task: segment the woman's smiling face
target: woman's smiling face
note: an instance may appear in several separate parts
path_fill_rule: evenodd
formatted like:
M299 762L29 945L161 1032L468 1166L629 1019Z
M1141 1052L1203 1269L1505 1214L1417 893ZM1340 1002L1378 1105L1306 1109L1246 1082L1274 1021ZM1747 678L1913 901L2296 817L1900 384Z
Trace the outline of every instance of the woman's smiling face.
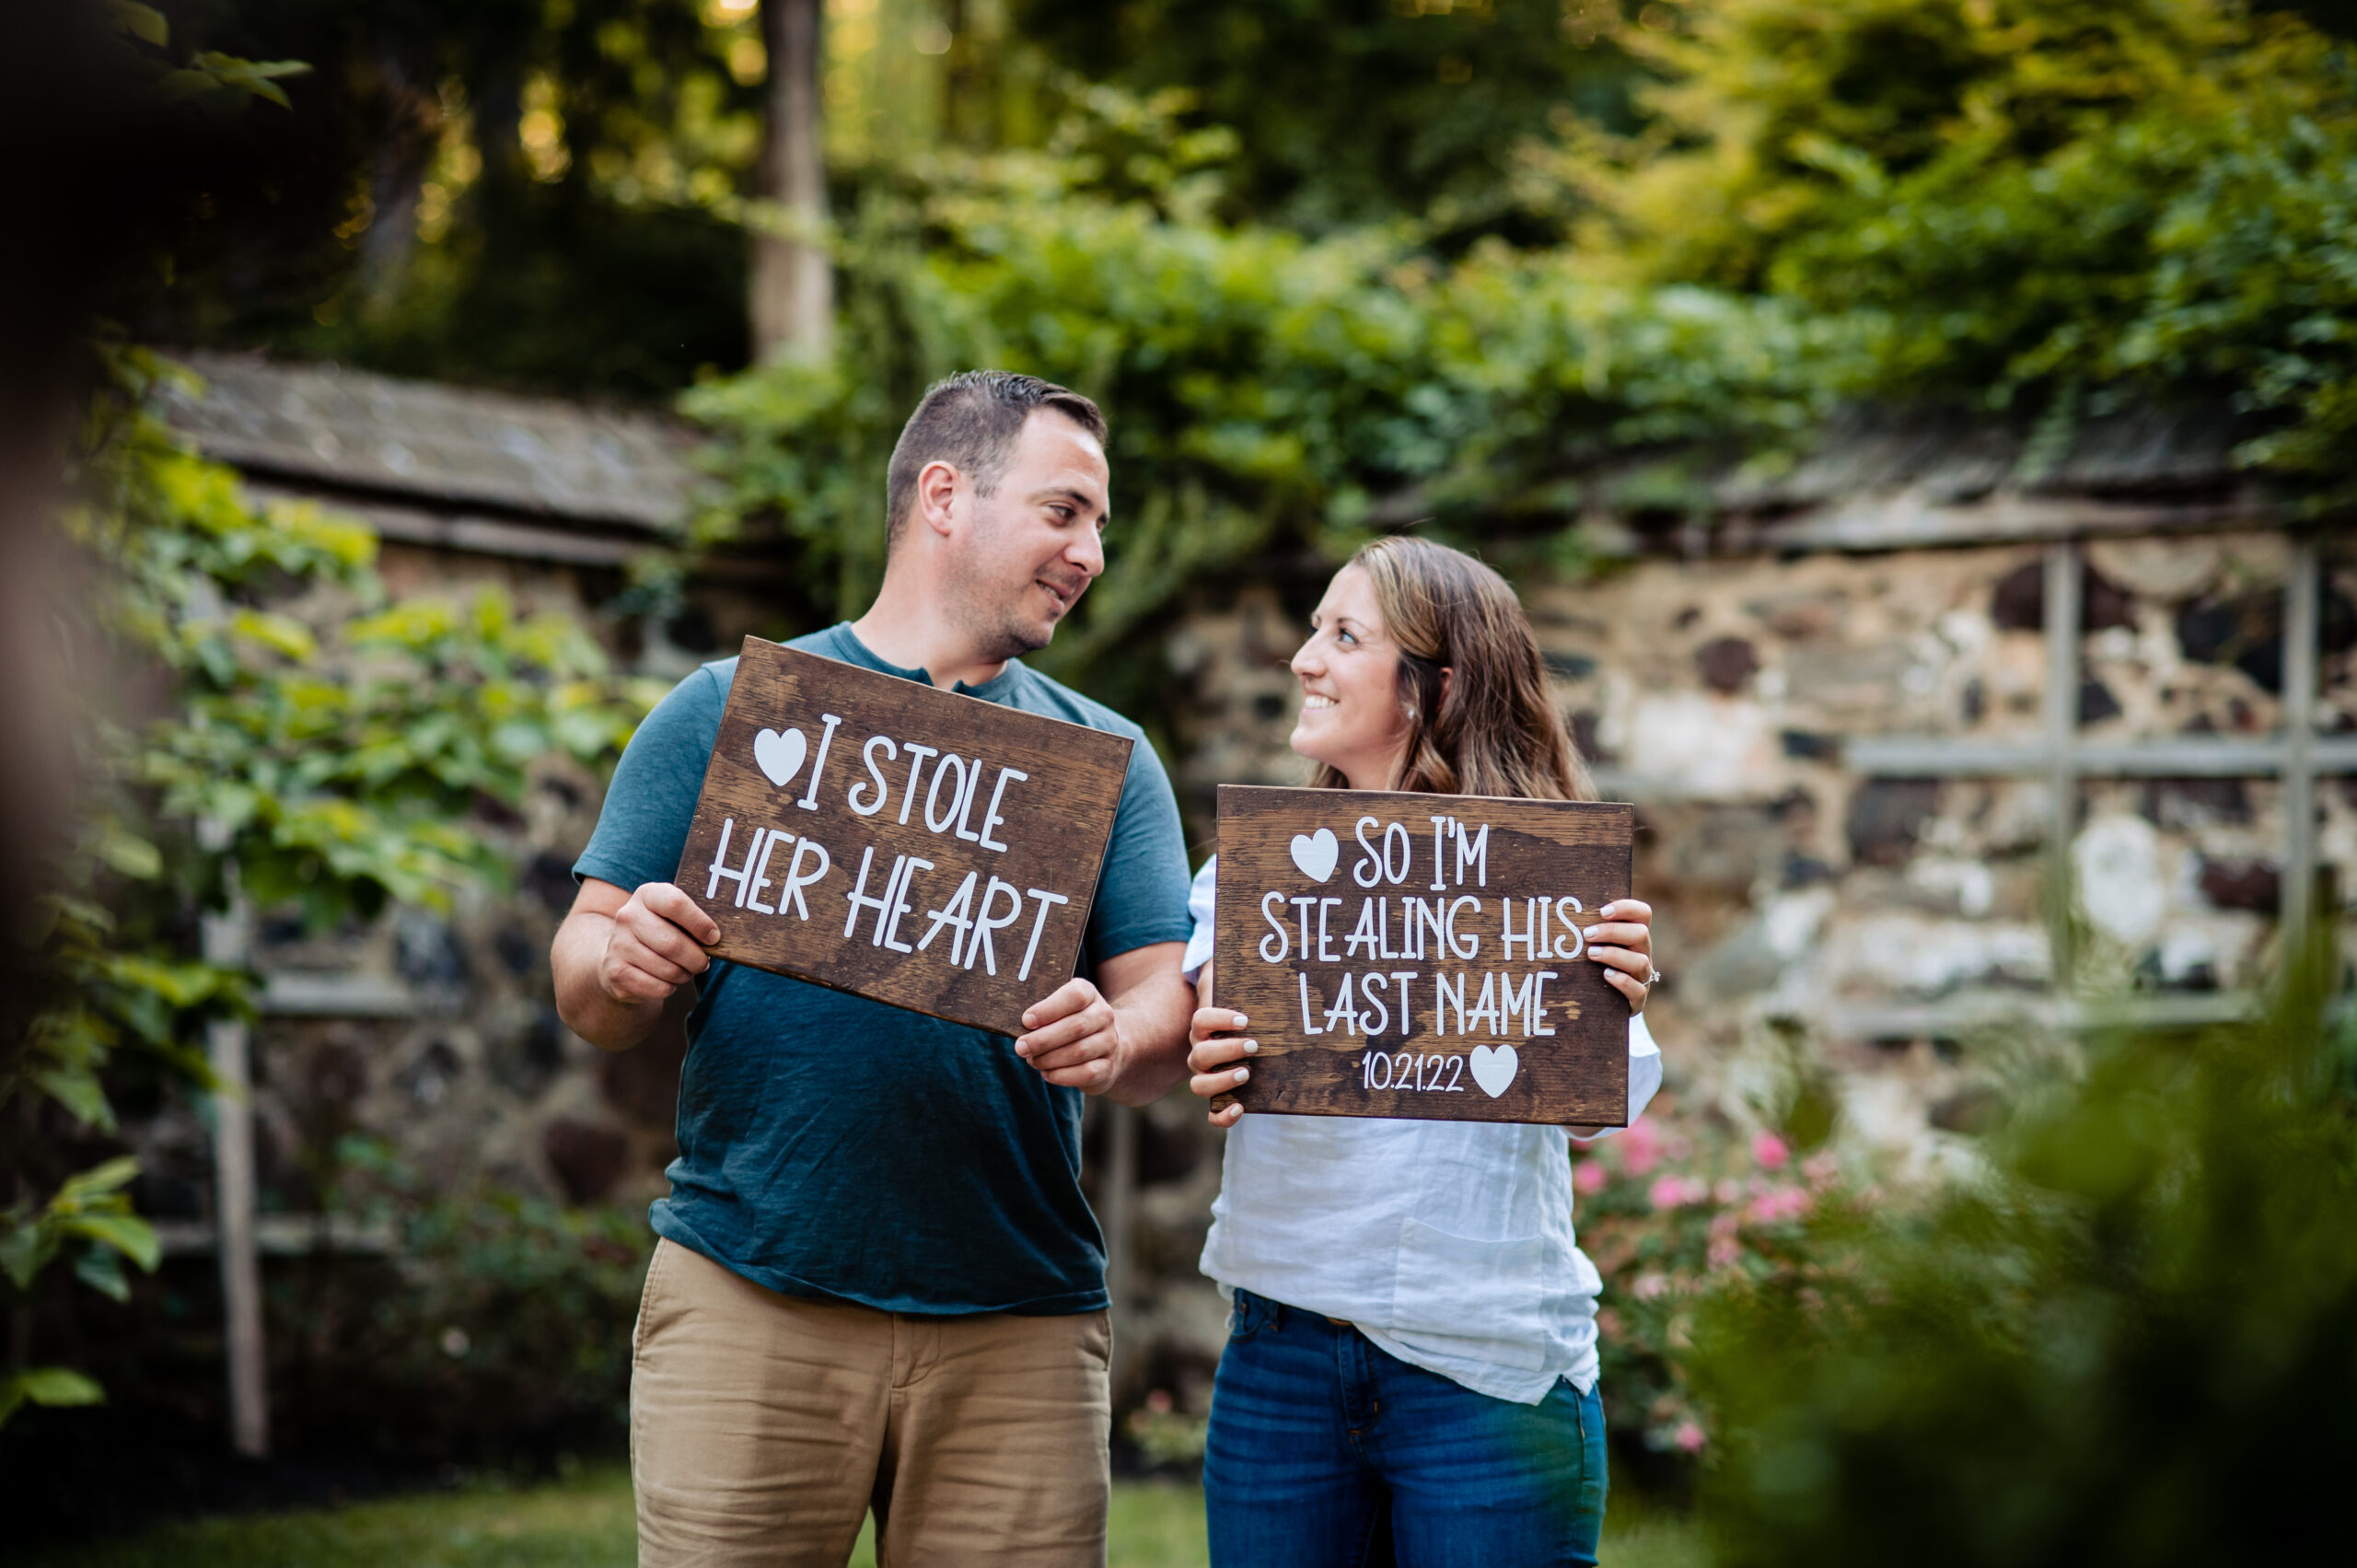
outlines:
M1384 627L1372 580L1363 568L1353 563L1336 574L1312 619L1313 633L1290 663L1303 688L1303 706L1289 744L1298 754L1338 769L1354 789L1389 788L1410 726L1398 694L1399 648Z

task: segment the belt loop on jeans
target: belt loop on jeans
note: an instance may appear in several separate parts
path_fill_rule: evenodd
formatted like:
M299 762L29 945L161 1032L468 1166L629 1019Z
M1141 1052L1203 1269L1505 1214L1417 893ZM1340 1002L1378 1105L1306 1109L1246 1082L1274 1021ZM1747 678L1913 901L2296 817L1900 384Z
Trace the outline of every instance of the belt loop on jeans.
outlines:
M1248 1323L1256 1316L1263 1325L1271 1329L1282 1330L1286 1307L1281 1303L1239 1286L1235 1291L1241 1319Z

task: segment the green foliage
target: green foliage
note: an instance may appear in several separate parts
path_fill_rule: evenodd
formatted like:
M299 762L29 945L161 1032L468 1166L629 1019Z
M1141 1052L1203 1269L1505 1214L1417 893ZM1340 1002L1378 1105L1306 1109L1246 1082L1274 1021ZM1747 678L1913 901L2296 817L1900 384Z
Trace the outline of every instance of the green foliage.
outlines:
M1347 549L1371 528L1427 517L1510 558L1555 551L1584 497L1574 476L1617 447L1804 426L1818 406L1810 375L1845 345L1774 304L1597 282L1575 254L1483 248L1450 265L1433 261L1408 231L1372 227L1314 240L1274 227L1225 225L1211 217L1227 144L1185 131L1167 113L1107 92L1046 153L946 157L865 198L845 224L841 344L832 365L783 365L696 389L682 406L717 436L710 460L724 487L705 538L774 518L800 556L806 620L857 612L881 576L883 470L900 424L929 380L973 364L1023 370L1074 386L1099 401L1111 422L1114 497L1108 574L1040 662L1113 694L1141 687L1133 633L1191 583L1274 548ZM1109 162L1097 148L1121 137L1154 143L1161 157Z
M142 70L152 77L154 92L165 103L194 103L225 119L240 112L252 99L262 99L284 109L293 107L278 81L309 73L309 64L297 60L255 61L212 50L198 51L176 64L166 52L170 41L169 21L159 10L134 0L101 0L109 27Z
M1631 125L1628 89L1638 75L1611 38L1621 19L1620 0L1403 0L1382 6L1350 0L1267 0L1247 6L1192 0L1012 0L1014 30L1081 75L1144 94L1172 89L1186 93L1191 119L1233 130L1240 147L1225 206L1229 215L1316 232L1414 214L1453 250L1487 232L1529 240L1545 238L1544 217L1519 201L1514 161L1520 146L1575 115L1621 130Z
M2247 461L2347 479L2357 463L2357 56L2299 21L2224 0L1871 0L1833 8L1799 0L1718 0L1689 6L1682 33L1628 32L1629 46L1667 79L1644 98L1655 123L1638 138L1576 137L1557 168L1595 206L1585 244L1640 275L1761 291L1816 319L1849 319L1871 349L1837 389L1851 395L1954 401L2070 417L2135 401L2228 402L2253 421Z
M2200 1038L2122 1040L2097 1052L2083 1084L2049 1089L1991 1143L1985 1177L1847 1234L1816 1238L1824 1267L1808 1281L1772 1280L1725 1295L1701 1319L1690 1367L1725 1436L1704 1492L1730 1563L2085 1564L2312 1562L2336 1530L2340 1463L2357 1435L2357 1029L2327 1028L2318 993L2297 986L2268 1021Z
M148 331L216 335L415 374L646 396L746 362L742 214L754 192L767 66L753 7L647 0L486 5L432 0L320 6L299 0L239 0L205 8L220 47L292 52L320 64L319 79L296 100L301 135L272 170L280 204L247 203L188 260L186 285ZM1132 3L1117 8L1023 0L872 0L830 17L825 97L837 212L931 146L1041 148L1092 80L1183 113L1190 130L1235 144L1223 215L1318 231L1413 215L1451 252L1489 233L1538 242L1550 232L1514 175L1516 148L1575 111L1626 129L1629 63L1602 32L1619 15L1615 0L1483 0L1416 15L1318 0L1244 6Z
M199 1085L207 1077L196 1040L206 1018L249 1008L251 976L193 947L198 927L242 897L266 912L296 912L315 929L372 916L392 900L440 903L459 885L505 876L506 866L470 824L480 805L517 803L537 761L560 754L592 762L614 756L657 691L612 679L596 642L562 615L520 615L495 591L463 603L389 599L373 569L374 536L304 504L251 505L228 469L198 457L148 409L158 385L186 376L137 349L109 354L112 382L92 405L75 506L62 519L65 537L82 552L91 589L80 649L97 661L89 683L163 692L147 713L102 703L92 719L76 837L33 931L42 981L22 1043L0 1065L0 1110L39 1128L46 1101L86 1137L113 1131L105 1070L125 1044ZM0 1218L0 1258L18 1293L64 1249L83 1283L120 1298L126 1289L118 1257L153 1270L156 1242L122 1190L136 1173L127 1158L69 1177L51 1142L37 1136L10 1154L22 1191L54 1191L45 1204L24 1200Z
M441 1438L495 1438L568 1428L608 1440L625 1426L634 1318L652 1242L641 1210L626 1207L572 1209L493 1186L446 1194L376 1140L353 1135L339 1145L336 1207L393 1236L396 1283L336 1307L331 1362L359 1395L348 1419L384 1430L412 1424Z
M133 1215L125 1188L137 1173L137 1162L127 1157L112 1160L66 1179L42 1210L0 1238L0 1267L19 1290L29 1288L34 1276L71 1242L87 1244L76 1264L77 1274L116 1300L124 1299L128 1293L116 1259L128 1258L143 1269L153 1270L159 1259L158 1244L151 1228Z
M223 197L212 221L184 237L172 285L134 302L133 330L155 341L266 342L285 353L360 363L396 373L645 398L668 394L705 365L744 363L745 233L715 211L748 195L760 137L759 21L752 9L657 0L401 0L321 6L308 0L215 0L200 7L201 35L220 49L296 53L319 68L295 98L294 133L254 151L266 191Z
M103 1389L90 1378L64 1367L52 1366L10 1372L0 1383L0 1423L25 1403L54 1408L82 1406L103 1402Z
M177 680L174 710L137 729L111 733L107 759L114 784L100 828L112 871L138 882L170 877L201 900L220 900L233 884L263 907L298 906L313 928L377 912L389 900L438 903L459 883L503 874L500 861L465 825L479 802L518 802L535 760L560 753L592 761L619 750L651 694L612 681L601 649L576 622L558 613L518 615L503 593L486 589L464 604L429 598L389 603L373 568L375 540L366 528L302 503L249 504L230 470L199 458L145 409L145 400L172 369L134 350L121 354L122 384L95 412L84 505L67 517L67 531L99 567L97 617L125 663L159 662ZM185 830L203 822L211 848Z
M122 1191L137 1174L136 1161L119 1157L67 1179L43 1207L34 1211L23 1202L0 1214L0 1269L19 1293L29 1289L36 1274L63 1253L73 1257L75 1278L118 1301L128 1298L128 1285L121 1266L124 1259L151 1272L159 1260L159 1247L153 1229L133 1214L128 1195ZM15 1368L0 1378L0 1423L24 1403L55 1407L99 1403L103 1392L94 1381L65 1367Z
M1767 385L1739 376L1701 406L1724 427L1782 383L1827 398L1947 401L2067 424L2131 401L2205 401L2247 416L2246 460L2333 495L2351 472L2357 106L2351 52L2288 8L2222 0L1671 0L1627 9L1608 0L1210 6L1173 0L972 0L933 14L923 0L886 0L836 18L827 92L853 322L840 385L787 392L771 422L807 417L856 474L877 422L850 402L902 403L927 373L1001 352L1107 372L1154 373L1153 343L1127 365L1084 308L1127 309L1177 273L1080 280L1046 342L983 299L994 332L974 333L894 282L922 272L953 290L973 280L926 253L977 238L936 208L960 195L1022 228L1051 203L1084 228L1142 198L1186 242L1252 264L1256 248L1318 236L1297 262L1443 278L1488 239L1584 282L1619 322L1671 297L1611 285L1712 290L1716 308L1772 315L1785 334L1848 346L1795 366L1771 330L1747 357L1774 362ZM743 255L765 69L750 14L633 0L509 6L329 7L253 0L215 21L224 41L338 63L296 111L321 151L273 183L289 201L216 226L276 247L267 262L231 248L192 264L176 335L227 333L412 373L651 395L743 360ZM1140 321L1137 335L1181 333L1178 364L1235 336L1283 336L1268 291L1214 299L1225 319ZM1312 356L1299 370L1325 370L1298 438L1317 443L1323 412L1385 424L1384 403ZM1183 397L1128 401L1129 412L1218 445L1231 408L1208 417ZM1562 411L1504 388L1476 412L1537 423ZM1429 287L1373 288L1375 316L1432 309ZM1108 266L1152 261L1129 245L1095 243L1075 254ZM1302 496L1260 494L1243 511L1297 517ZM1205 528L1219 534L1235 497L1205 484ZM830 556L820 600L869 569ZM931 157L912 125L969 152ZM1442 440L1493 427L1429 421ZM1150 490L1183 516L1195 492ZM936 35L946 56L906 47Z

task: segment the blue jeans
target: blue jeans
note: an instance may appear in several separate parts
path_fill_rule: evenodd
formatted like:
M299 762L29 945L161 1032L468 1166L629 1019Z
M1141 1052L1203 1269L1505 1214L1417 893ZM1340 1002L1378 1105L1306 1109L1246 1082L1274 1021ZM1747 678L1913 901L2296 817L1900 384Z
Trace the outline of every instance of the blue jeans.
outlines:
M1535 1407L1484 1396L1383 1352L1353 1328L1238 1290L1214 1388L1203 1471L1213 1568L1529 1568L1595 1564L1608 1481L1600 1400L1562 1381Z

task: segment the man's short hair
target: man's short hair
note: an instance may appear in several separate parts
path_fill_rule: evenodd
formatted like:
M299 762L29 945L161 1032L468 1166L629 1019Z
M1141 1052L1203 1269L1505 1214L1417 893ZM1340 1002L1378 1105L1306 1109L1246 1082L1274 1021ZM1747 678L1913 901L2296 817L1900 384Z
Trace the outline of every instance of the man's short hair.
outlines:
M964 474L981 497L993 494L1025 423L1035 410L1045 408L1059 412L1103 445L1108 428L1099 407L1087 397L1035 377L996 370L968 370L949 377L930 386L898 438L888 470L888 547L896 542L914 504L919 477L926 464L947 461Z

